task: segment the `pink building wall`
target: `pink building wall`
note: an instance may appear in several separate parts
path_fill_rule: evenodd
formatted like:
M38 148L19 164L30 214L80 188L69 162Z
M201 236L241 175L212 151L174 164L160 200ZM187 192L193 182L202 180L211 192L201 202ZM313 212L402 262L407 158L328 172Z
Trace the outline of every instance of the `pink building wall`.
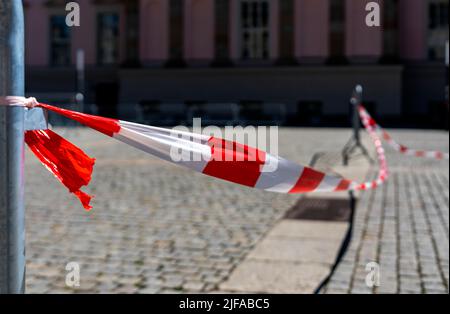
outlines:
M96 15L100 12L117 12L119 15L119 62L124 60L126 47L125 46L124 38L126 24L124 7L121 5L96 5L90 0L81 0L77 1L80 6L80 26L70 28L71 44L71 62L74 63L76 59L76 50L83 49L85 53L85 62L89 65L96 64L97 60L96 54L97 48L97 24ZM25 14L26 64L32 66L48 66L50 63L50 17L53 14L59 14L64 15L68 13L65 10L65 5L51 6L47 5L47 0L28 0L25 4Z
M72 43L71 49L72 59L75 63L77 49L79 48L84 50L85 60L86 64L96 64L96 50L97 46L96 41L96 33L92 34L92 30L96 29L95 10L92 6L91 1L87 0L79 0L80 10L82 13L80 16L80 27L74 27L71 29ZM87 36L85 35L91 33L91 36Z
M329 52L329 0L295 0L294 36L295 40L294 47L296 57L303 60L310 59L325 60ZM140 28L139 56L143 63L162 63L168 59L169 35L169 0L140 0L139 8ZM184 35L184 53L186 61L211 61L214 57L214 13L214 0L185 0ZM356 0L346 0L346 52L351 60L378 59L382 54L383 48L382 27L367 27L365 23L366 12L364 7L368 1ZM81 11L81 26L71 28L72 42L71 46L72 60L74 61L77 48L84 48L86 64L96 64L97 41L96 30L96 14L104 10L115 10L120 13L120 60L124 59L127 47L125 41L126 16L123 5L118 4L108 5L100 5L90 0L79 0ZM425 60L427 55L426 41L427 29L426 0L400 0L399 33L401 57L410 60ZM27 0L25 14L26 22L26 64L33 66L47 66L50 60L49 19L50 13L59 10L64 14L64 7L56 8L46 6L47 0ZM230 0L230 58L236 60L240 60L239 16L238 12L240 0ZM271 0L270 27L270 59L277 59L279 54L279 13L279 0ZM377 0L382 5L384 0Z
M427 53L426 44L427 28L423 26L427 26L426 2L422 0L399 0L399 12L401 12L399 19L400 45L400 55L404 58L410 60L421 60L426 59Z
M329 0L295 0L295 29L294 33L295 43L295 56L298 58L304 58L322 60L326 59L328 57L329 45L328 35L329 31Z
M214 1L208 0L185 0L184 36L184 51L185 59L197 61L211 61L214 57L214 33L215 27L214 12Z
M354 60L356 61L361 60L365 61L372 60L376 61L382 54L383 49L382 44L382 27L370 27L366 25L366 17L368 13L365 8L368 1L354 0L346 0L346 53L350 60ZM376 2L382 6L382 0L372 1L372 2ZM382 11L379 12L382 16Z
M230 37L230 43L229 47L230 51L229 53L232 60L237 60L240 58L239 47L239 39L238 35L239 25L239 18L237 14L238 8L239 3L237 2L240 0L230 0L230 31L229 29L230 34L229 39Z
M279 10L279 0L275 0L277 1L270 1L271 6L270 9L270 18L269 16L270 24L270 36L269 34L270 42L270 54L269 58L274 60L278 58L279 56L279 38L278 36L280 27Z
M49 59L49 27L44 21L48 21L48 17L47 8L43 5L46 0L35 0L33 1L27 1L25 7L24 15L25 19L25 60L26 64L32 66L47 66Z
M140 57L143 62L154 62L158 63L168 59L169 33L169 1L165 0L140 0Z

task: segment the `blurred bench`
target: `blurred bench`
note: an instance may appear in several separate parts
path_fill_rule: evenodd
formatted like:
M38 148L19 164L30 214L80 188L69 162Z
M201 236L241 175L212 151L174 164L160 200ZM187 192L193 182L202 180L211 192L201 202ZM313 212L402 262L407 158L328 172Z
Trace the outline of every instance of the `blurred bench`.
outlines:
M235 103L209 103L201 101L187 101L185 104L181 103L165 103L154 100L144 100L137 104L123 104L119 106L119 115L121 119L130 120L140 123L166 126L183 125L192 125L194 118L201 118L203 125L217 125L221 126L232 125L282 125L286 123L287 114L285 104L277 103L251 102L243 102L239 105Z
M241 124L248 125L283 125L286 121L286 108L285 104L277 103L266 103L259 101L244 101L240 103L239 119Z
M189 125L193 123L193 118L202 118L202 125L234 125L238 124L239 120L239 108L237 104L233 103L192 103L188 105L186 121Z
M158 101L152 101L144 100L138 104L128 107L134 108L135 115L135 119L138 123L149 124L161 125L166 126L173 126L177 125L184 124L186 115L186 108L185 104L181 103L162 103Z

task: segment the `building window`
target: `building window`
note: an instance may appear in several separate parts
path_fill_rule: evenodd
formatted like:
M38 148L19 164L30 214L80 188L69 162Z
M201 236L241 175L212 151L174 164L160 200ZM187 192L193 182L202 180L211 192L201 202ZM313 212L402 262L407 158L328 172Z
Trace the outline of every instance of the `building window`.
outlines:
M183 28L184 24L184 2L181 0L170 0L169 19L170 30L169 37L169 56L168 66L175 67L184 66L184 32Z
M280 0L279 3L280 10L279 20L283 22L279 26L279 54L280 60L278 61L282 64L292 64L294 57L294 30L295 26L294 17L295 5L294 0Z
M50 17L50 29L51 51L51 64L54 66L66 66L70 64L70 33L69 28L66 24L65 19L65 15L54 15Z
M139 0L133 0L124 2L126 19L125 44L127 48L125 51L125 64L128 66L139 66L139 4Z
M448 20L449 0L430 0L428 6L428 55L431 60L440 60L444 59L445 55L445 44L449 37Z
M224 64L228 63L229 55L229 33L230 5L229 0L215 0L215 53L216 63L220 64Z
M259 100L241 100L239 103L239 117L244 125L260 125L270 120L270 118L264 112L264 102Z
M345 59L345 45L346 41L345 34L345 18L346 20L345 11L346 7L345 4L346 2L342 0L330 0L330 43L329 41L330 49L330 58L338 62L339 61Z
M97 53L98 63L103 65L114 64L118 63L119 51L119 15L116 13L99 13L97 17L98 43L98 48Z
M241 58L245 60L252 59L269 59L269 0L255 0L249 1L243 0L240 4L240 22L241 30L240 34L241 38Z
M390 0L384 2L384 10L383 33L383 46L384 54L383 59L387 62L393 62L397 61L398 57L399 48L398 41L398 17L399 13L398 6L398 0Z
M323 121L323 103L320 101L316 101L313 100L309 101L300 101L298 104L296 121L302 125L313 126L320 125Z

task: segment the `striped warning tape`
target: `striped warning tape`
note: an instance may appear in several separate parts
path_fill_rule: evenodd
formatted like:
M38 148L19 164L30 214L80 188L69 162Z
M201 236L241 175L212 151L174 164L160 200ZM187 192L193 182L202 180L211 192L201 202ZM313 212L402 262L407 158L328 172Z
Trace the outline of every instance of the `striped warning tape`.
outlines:
M380 168L379 174L376 180L361 184L338 176L326 174L309 167L305 167L285 159L245 145L199 134L177 131L118 120L89 115L43 104L39 104L39 106L74 120L121 141L165 160L185 166L201 173L235 183L264 190L283 193L330 192L352 190L364 190L376 187L384 182L388 175L387 165L380 139L374 131L369 127L367 129L376 147ZM185 151L199 153L204 157L200 160L174 161L170 154L174 147ZM275 163L274 171L266 171L268 166L272 167Z
M385 152L380 139L376 131L370 123L370 116L361 104L358 108L358 112L363 125L366 130L370 136L374 144L378 159L379 167L378 177L374 181L361 184L359 187L360 190L366 190L370 188L375 188L380 185L384 183L388 177L389 173Z
M303 166L278 156L272 155L256 148L223 139L187 132L150 126L86 114L32 101L33 106L38 106L76 121L134 147L173 163L179 164L201 173L245 186L275 192L293 194L313 192L330 192L373 189L382 184L388 178L388 168L381 141L363 110L360 110L361 119L375 145L379 164L379 172L377 178L371 182L360 183L334 175L324 173L310 167ZM90 209L89 203L90 196L80 191L80 187L89 183L92 171L93 160L72 144L66 141L49 130L28 131L25 138L28 145L46 167L73 193L80 199L86 209ZM174 160L172 153L174 149L199 155L203 158L194 158ZM55 146L55 141L63 144Z
M412 149L398 143L392 138L390 134L379 125L370 115L365 108L361 105L359 108L361 119L366 122L368 126L379 134L381 134L381 138L387 142L393 149L402 154L410 156L420 157L431 158L439 160L449 160L449 154L444 152L436 151L429 151Z

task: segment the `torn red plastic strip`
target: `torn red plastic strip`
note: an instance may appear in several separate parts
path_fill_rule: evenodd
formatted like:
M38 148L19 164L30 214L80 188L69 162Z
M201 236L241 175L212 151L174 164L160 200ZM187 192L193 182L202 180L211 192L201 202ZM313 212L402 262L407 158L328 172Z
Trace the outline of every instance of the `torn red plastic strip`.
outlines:
M41 162L63 185L67 187L70 192L76 195L86 210L91 210L90 203L92 196L80 190L82 186L87 186L91 180L95 159L91 158L80 149L51 130L35 130L25 132L25 142L31 150Z

